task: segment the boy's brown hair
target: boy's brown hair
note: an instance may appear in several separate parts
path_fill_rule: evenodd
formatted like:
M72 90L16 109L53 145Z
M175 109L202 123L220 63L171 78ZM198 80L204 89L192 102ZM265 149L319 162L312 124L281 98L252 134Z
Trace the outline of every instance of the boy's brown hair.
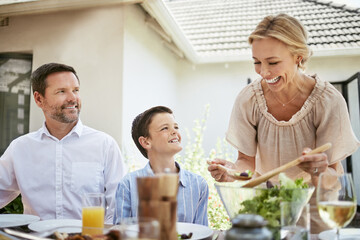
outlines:
M151 123L154 116L159 113L166 113L173 114L172 110L164 106L157 106L149 109L140 114L133 120L132 125L132 132L131 130L133 140L137 147L140 151L144 157L148 158L147 151L141 145L139 141L140 136L141 137L149 137L149 126Z

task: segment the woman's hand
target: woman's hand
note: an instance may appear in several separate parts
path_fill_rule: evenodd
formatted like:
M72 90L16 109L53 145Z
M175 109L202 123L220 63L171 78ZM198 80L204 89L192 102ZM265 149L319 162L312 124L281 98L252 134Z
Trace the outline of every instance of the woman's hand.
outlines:
M220 159L216 158L216 159L208 161L209 167L208 165L208 170L213 178L217 181L220 182L231 182L235 180L234 178L233 178L229 175L227 173L224 169L218 167L218 165L222 165L228 168L237 170L235 164L229 161L222 159Z
M311 155L304 155L307 153L311 151L311 149L309 148L305 148L302 153L303 154L302 158L302 162L298 165L302 170L308 173L313 177L315 176L319 176L320 173L325 171L327 170L329 165L327 155L324 153L315 154Z

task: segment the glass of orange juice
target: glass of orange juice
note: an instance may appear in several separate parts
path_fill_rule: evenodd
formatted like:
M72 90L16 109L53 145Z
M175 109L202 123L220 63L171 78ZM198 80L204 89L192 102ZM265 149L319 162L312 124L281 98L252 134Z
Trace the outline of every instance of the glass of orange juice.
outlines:
M99 235L103 234L102 230L104 227L105 204L105 198L103 193L87 193L83 195L82 202L82 235L88 235L92 236Z

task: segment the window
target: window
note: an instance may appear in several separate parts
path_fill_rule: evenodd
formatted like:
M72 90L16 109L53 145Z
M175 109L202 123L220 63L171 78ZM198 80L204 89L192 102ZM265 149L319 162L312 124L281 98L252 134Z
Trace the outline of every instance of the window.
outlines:
M32 67L32 55L26 54L9 53L5 54L0 54L0 157L4 152L12 140L19 136L29 132L29 122L30 100L31 93L30 78Z

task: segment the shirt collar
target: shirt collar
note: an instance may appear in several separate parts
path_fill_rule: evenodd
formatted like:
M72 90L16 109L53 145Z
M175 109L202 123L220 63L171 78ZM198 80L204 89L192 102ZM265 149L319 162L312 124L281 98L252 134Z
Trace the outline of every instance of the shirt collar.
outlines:
M180 184L184 187L186 187L188 182L187 183L187 178L185 176L185 171L183 170L182 169L179 163L175 161L175 163L179 170L179 180Z
M74 134L75 134L79 137L81 136L83 129L84 126L83 125L80 119L79 119L77 123L72 129L62 140ZM54 136L50 134L50 133L46 126L46 122L44 121L42 128L40 130L40 136L42 137L47 136L51 138L54 138Z
M187 186L187 180L185 176L184 169L183 171L179 163L175 161L175 164L176 166L179 170L179 181L182 186L185 187ZM150 165L150 162L148 162L144 168L144 170L147 176L154 176L154 173Z

